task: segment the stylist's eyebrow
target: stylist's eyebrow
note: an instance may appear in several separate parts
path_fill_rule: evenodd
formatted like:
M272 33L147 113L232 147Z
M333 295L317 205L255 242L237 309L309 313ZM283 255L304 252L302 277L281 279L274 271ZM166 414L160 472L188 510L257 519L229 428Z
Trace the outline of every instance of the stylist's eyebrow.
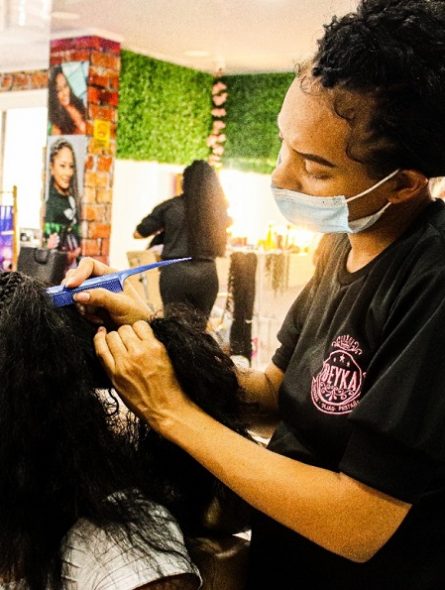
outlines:
M314 154L304 153L297 150L293 150L305 159L308 160L313 161L320 164L331 168L335 168L336 166L335 164L331 162L320 156L318 156Z
M299 154L302 157L308 160L313 161L322 165L332 168L338 167L333 163L320 156L313 154L305 153L294 149L295 153ZM280 113L277 118L277 126L279 131L278 134L280 140L283 140L283 136L281 132L279 124Z

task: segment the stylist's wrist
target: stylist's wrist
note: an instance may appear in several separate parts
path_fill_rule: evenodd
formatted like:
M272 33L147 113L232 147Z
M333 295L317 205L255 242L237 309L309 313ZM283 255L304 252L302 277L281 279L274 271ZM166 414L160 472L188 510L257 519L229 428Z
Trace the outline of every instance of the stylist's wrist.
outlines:
M198 415L203 412L199 407L186 397L183 403L174 407L165 408L163 411L158 413L155 430L164 438L175 444L181 445L186 432L190 429L194 429L194 424ZM184 396L183 392L179 388L178 392L171 392L178 400L178 394ZM150 422L150 417L147 415L147 421Z

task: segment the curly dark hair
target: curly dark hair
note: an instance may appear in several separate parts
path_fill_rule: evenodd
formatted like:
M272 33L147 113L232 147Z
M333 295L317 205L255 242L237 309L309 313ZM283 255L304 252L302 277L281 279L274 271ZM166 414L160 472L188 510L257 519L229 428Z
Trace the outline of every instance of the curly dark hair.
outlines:
M50 122L58 127L62 135L72 135L76 128L74 121L66 110L63 105L61 105L57 95L56 80L58 75L63 75L67 82L69 89L70 103L77 109L84 120L86 113L86 109L83 102L73 91L60 64L59 66L52 67L48 84L48 102L49 108L48 115Z
M54 308L42 285L18 272L0 273L0 461L4 475L0 480L0 576L6 580L23 578L30 590L61 589L62 546L65 535L79 518L86 518L112 535L123 529L132 545L141 549L149 556L151 548L166 549L162 539L150 525L150 516L140 499L142 495L167 507L177 518L186 534L199 530L203 514L214 497L223 497L228 492L213 476L182 451L161 437L129 412L124 417L118 410L118 402L94 352L92 339L95 329L78 315L74 308ZM213 338L177 317L151 319L151 326L170 354L179 381L187 394L219 421L248 437L246 425L239 416L245 405L232 362L221 351ZM118 491L125 491L125 496L113 495Z
M226 230L229 223L227 212L227 202L216 172L208 163L202 160L196 160L185 168L183 176L183 190L185 198L185 206L188 241L190 252L193 257L206 257L213 258L217 256L224 256L227 238Z
M332 89L335 112L350 122L351 132L347 153L352 158L365 164L372 176L381 177L395 169L415 169L430 177L445 176L445 152L443 145L445 134L445 2L441 0L362 0L355 13L348 14L340 18L334 17L331 23L325 26L324 36L320 39L312 67L312 75L326 89ZM364 106L363 101L352 108L345 96L352 94L365 99L370 111L366 133L358 128L363 119L359 112Z

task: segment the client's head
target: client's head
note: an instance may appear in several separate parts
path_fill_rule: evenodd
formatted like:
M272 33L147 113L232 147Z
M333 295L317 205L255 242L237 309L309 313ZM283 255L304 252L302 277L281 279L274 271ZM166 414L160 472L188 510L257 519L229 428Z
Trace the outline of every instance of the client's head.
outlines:
M140 493L167 506L182 522L191 526L219 488L212 476L178 449L157 435L130 413L124 418L119 413L119 405L99 364L93 348L94 327L80 317L74 308L54 308L41 283L19 273L0 273L0 462L4 475L0 480L0 578L24 578L32 590L60 586L61 547L65 534L81 516L112 533L116 527L127 528L133 542L148 550L155 545L162 547L162 539L153 539L147 519L136 537L130 527L148 518L138 501ZM213 416L241 433L245 433L245 426L236 418L243 403L233 367L212 338L176 318L162 319L151 320L153 331L169 350L179 380L187 394ZM111 502L108 497L118 491L125 491L125 500L115 496Z

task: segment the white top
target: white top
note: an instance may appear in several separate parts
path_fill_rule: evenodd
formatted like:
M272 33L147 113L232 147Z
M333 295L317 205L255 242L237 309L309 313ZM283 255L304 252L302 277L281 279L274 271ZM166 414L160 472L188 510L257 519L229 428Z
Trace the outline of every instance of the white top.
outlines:
M165 551L157 551L153 548L148 556L129 546L125 538L117 542L103 531L85 519L80 519L67 534L63 559L63 590L132 590L164 577L182 574L195 574L201 580L198 570L192 563L185 546L183 536L176 521L167 509L150 501L151 512L156 518L156 527L160 528L154 532L154 545L160 535ZM21 582L0 585L0 590L26 590L25 585Z

